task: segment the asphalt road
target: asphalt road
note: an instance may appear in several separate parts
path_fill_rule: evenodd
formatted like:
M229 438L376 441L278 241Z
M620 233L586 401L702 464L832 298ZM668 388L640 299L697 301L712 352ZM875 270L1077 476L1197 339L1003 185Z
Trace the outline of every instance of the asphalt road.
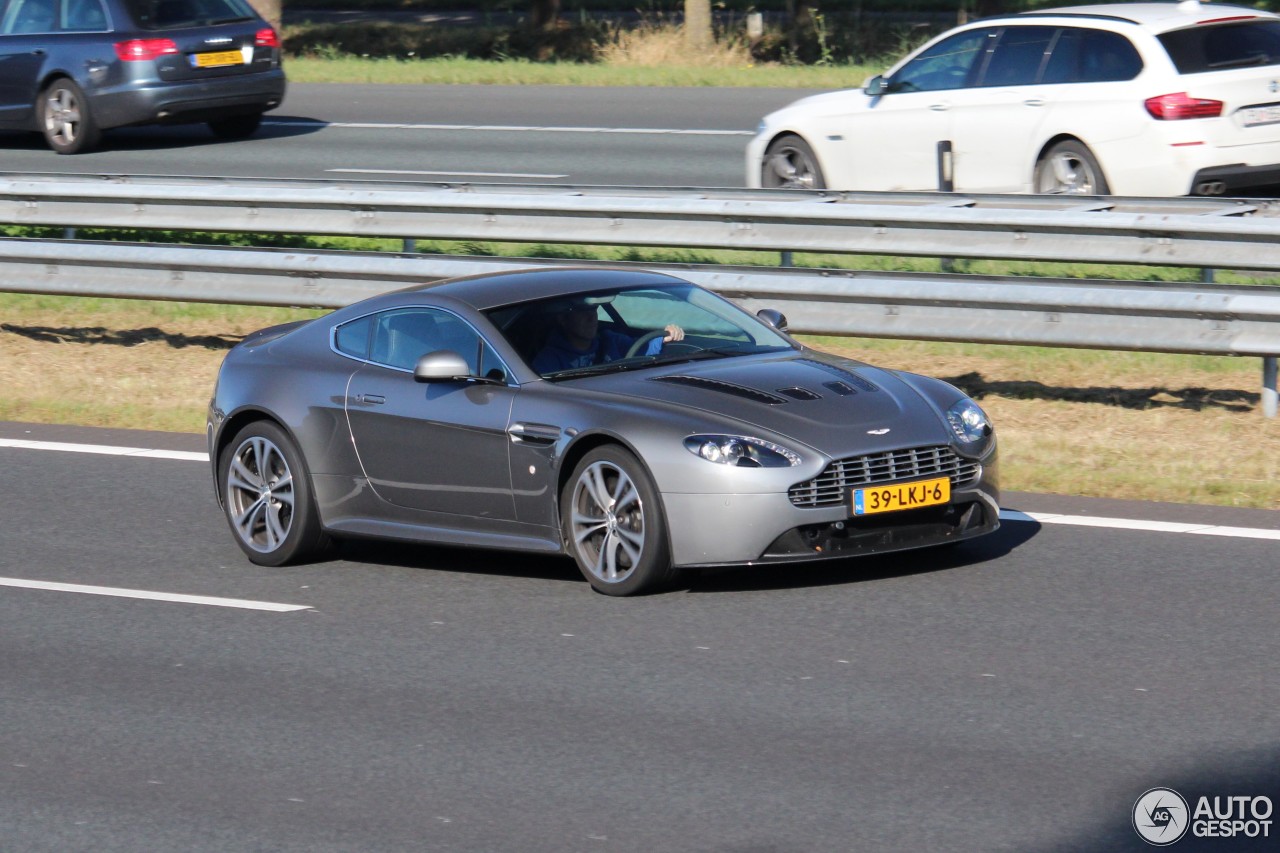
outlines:
M291 84L284 106L270 114L256 137L241 142L216 141L203 125L116 130L105 135L102 150L74 156L55 156L34 134L0 133L4 171L348 179L369 178L412 181L499 182L641 186L743 186L745 146L763 115L807 93L796 89L700 89L484 86Z
M253 568L235 547L213 500L205 462L0 446L0 577L302 605L286 613L0 585L0 849L18 851L750 851L1084 851L1148 849L1130 826L1132 805L1146 789L1167 785L1187 796L1265 795L1280 801L1280 687L1275 676L1280 643L1274 593L1279 567L1275 540L1017 522L962 548L797 568L747 569L700 578L683 591L625 601L594 595L567 560L391 545L349 545L335 562L281 569ZM1005 505L1027 510L1280 529L1275 513L1011 495ZM0 424L0 438L201 451L201 437ZM1174 850L1272 850L1275 842L1187 839Z

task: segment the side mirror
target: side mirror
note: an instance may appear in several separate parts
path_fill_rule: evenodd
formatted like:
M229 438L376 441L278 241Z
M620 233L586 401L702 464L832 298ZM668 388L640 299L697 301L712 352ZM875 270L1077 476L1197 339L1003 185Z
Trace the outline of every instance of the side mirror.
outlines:
M757 312L756 317L771 327L781 332L787 332L788 322L784 314L775 309L769 308L765 308Z
M883 75L875 75L867 81L864 87L864 93L871 97L877 97L886 93L888 88L887 83Z
M414 380L420 382L436 382L459 381L473 378L468 364L464 358L457 353L450 350L437 350L421 356L416 363L414 371Z

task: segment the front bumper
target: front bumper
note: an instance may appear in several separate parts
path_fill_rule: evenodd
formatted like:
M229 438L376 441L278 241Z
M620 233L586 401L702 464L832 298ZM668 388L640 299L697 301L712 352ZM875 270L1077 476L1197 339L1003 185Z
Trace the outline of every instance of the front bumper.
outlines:
M954 489L949 503L936 507L853 518L847 505L803 509L792 504L787 494L732 495L667 493L663 495L674 563L681 568L819 560L913 549L969 539L996 530L999 525L999 493L993 459L986 463L978 481Z

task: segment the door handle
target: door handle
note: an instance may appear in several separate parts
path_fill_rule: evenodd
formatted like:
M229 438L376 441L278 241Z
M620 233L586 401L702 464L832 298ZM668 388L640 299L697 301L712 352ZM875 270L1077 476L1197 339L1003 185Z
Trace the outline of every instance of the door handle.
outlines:
M945 103L938 103L930 105L929 109L933 111L947 111L949 108L949 104Z
M356 402L360 403L380 405L385 403L385 398L383 395L371 394L360 394L355 397Z
M1024 101L1024 105L1032 107L1040 107L1045 106L1046 102L1043 98L1030 98L1025 100Z

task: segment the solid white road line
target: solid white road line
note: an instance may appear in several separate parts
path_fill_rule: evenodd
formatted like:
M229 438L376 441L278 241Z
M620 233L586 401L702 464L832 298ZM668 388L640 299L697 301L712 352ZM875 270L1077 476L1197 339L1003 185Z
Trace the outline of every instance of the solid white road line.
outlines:
M1067 515L1050 513L1025 512L1001 509L1001 520L1021 522L1034 522L1043 524L1080 526L1110 529L1220 536L1244 538L1280 540L1280 530L1234 527L1149 520Z
M0 578L0 586L137 599L276 612L287 612L313 609L309 606L205 596L188 595L129 589L6 578Z
M163 450L127 447L21 440L0 438L0 447L7 447L124 456L133 456L190 461L209 461L208 453Z
M263 120L263 126L410 130L443 131L574 133L704 136L754 136L754 131L740 130L687 129L663 128L626 128L559 126L503 126L448 124L416 124L357 122L337 122L286 120Z
M1003 508L1000 513L1001 520L1016 522L1033 522L1049 525L1071 525L1112 529L1272 540L1280 540L1280 530L1197 524L1149 520L1070 515L1050 513L1025 512ZM0 438L0 447L8 447L69 452L93 453L148 458L159 458L209 462L207 453L155 450L138 448L7 439Z

